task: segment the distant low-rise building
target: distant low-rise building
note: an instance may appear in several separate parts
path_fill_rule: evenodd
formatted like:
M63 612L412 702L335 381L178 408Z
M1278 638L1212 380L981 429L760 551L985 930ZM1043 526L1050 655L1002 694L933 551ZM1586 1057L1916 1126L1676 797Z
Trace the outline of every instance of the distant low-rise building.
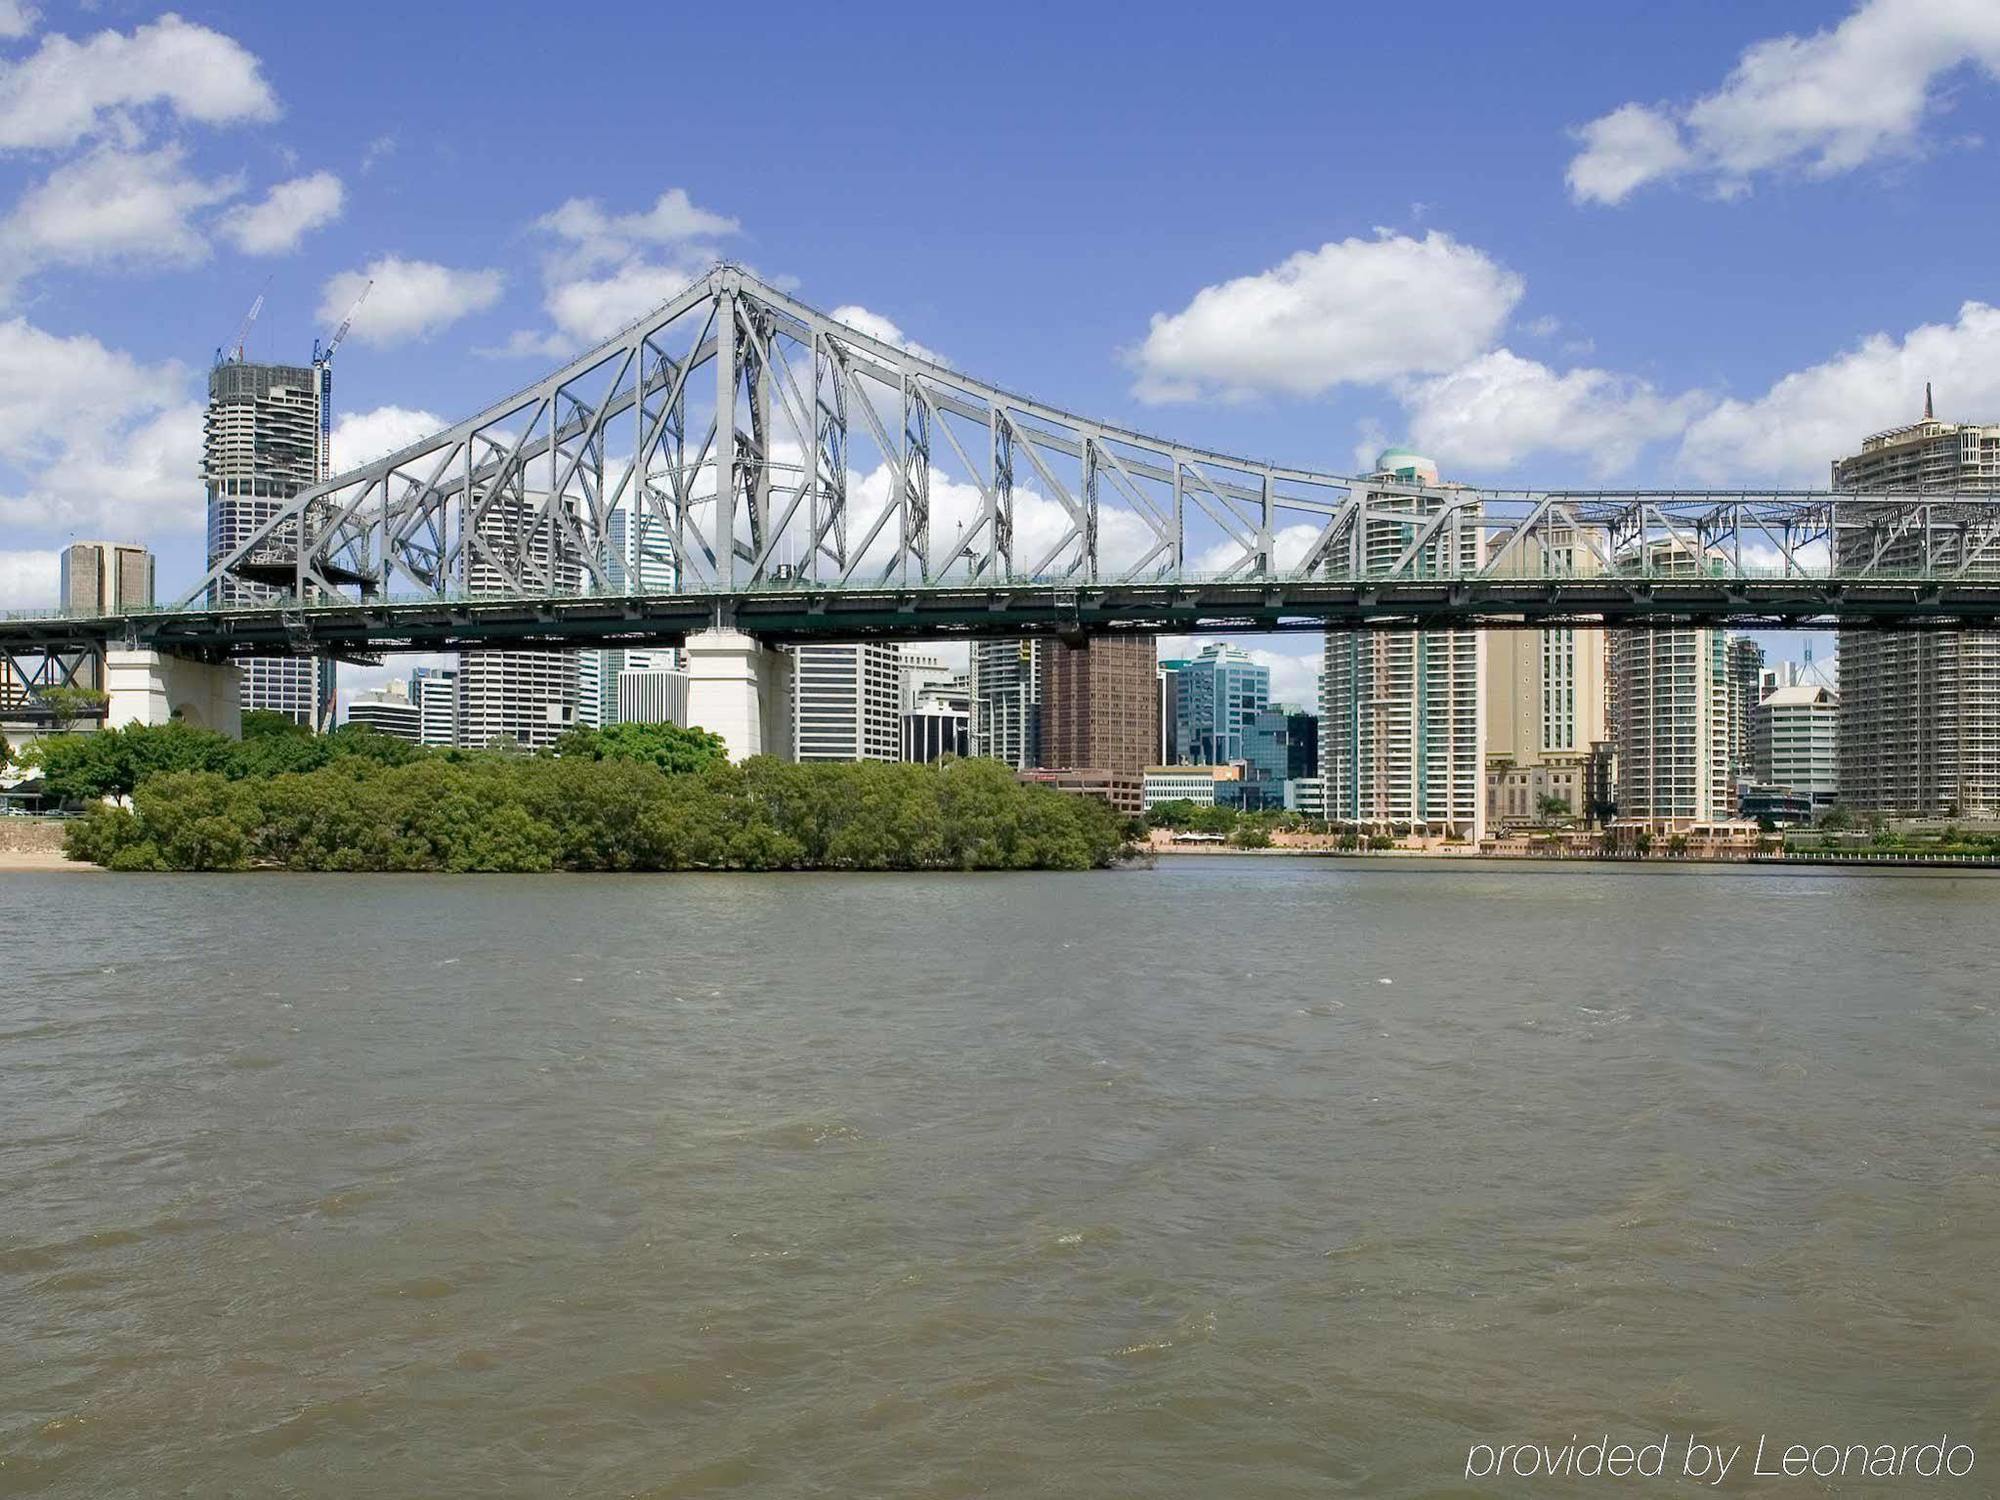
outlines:
M1241 770L1235 766L1156 766L1145 769L1142 781L1144 807L1148 809L1166 802L1187 801L1199 806L1212 807L1218 803L1218 785L1239 783Z
M346 717L349 724L366 726L380 733L413 743L422 743L422 705L412 700L407 683L401 679L391 679L378 689L356 696L349 704Z
M948 756L963 757L968 753L970 716L968 709L955 703L949 696L924 695L902 714L902 760L911 763L934 763Z
M1036 769L1016 772L1017 779L1025 783L1045 785L1067 794L1096 796L1107 802L1117 811L1135 816L1144 811L1143 778L1138 774L1107 769L1084 768L1080 769Z

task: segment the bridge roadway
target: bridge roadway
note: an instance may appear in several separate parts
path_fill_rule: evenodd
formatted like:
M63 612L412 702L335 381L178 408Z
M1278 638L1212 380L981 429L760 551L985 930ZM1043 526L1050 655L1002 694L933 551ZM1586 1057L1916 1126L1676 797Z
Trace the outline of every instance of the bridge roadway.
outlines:
M1328 629L1575 626L1928 629L2000 626L2000 579L1602 576L1587 577L1360 580L1301 579L1102 583L1073 587L1057 582L890 587L804 585L635 595L564 595L247 605L223 609L181 607L99 617L21 614L0 618L0 651L18 656L123 647L209 660L284 654L368 655L379 652L680 645L690 634L725 625L770 644L863 639L910 640L1048 635L1320 631Z

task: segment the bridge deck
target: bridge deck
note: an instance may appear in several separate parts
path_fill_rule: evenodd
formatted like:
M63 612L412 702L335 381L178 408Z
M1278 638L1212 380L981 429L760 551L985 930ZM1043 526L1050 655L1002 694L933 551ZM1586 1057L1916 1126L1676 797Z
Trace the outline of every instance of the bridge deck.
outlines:
M722 623L773 641L1317 630L1332 628L1501 628L1558 624L1664 628L1687 626L1941 628L2000 626L2000 580L1655 577L1599 577L1557 579L1229 581L1063 585L798 588L615 595L571 595L247 605L224 609L167 609L100 617L22 614L0 619L0 648L22 653L128 645L202 656L678 644L689 634Z

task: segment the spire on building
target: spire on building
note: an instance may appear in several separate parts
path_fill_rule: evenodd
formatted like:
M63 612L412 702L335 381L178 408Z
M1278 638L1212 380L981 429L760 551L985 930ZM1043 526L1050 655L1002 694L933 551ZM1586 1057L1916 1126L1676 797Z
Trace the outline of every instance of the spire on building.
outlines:
M1927 381L1924 410L1924 420L1929 421L1934 420L1934 413L1931 383Z

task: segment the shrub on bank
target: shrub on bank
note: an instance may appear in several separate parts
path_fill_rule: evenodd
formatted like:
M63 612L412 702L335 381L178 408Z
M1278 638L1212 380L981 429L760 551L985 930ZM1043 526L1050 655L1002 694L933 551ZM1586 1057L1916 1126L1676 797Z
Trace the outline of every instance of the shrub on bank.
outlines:
M476 871L774 869L1083 869L1110 865L1124 852L1123 820L1102 801L1020 783L997 761L964 760L935 765L791 765L760 757L738 767L713 759L701 771L665 772L653 759L420 755L406 761L342 755L314 769L234 777L219 769L170 770L136 781L132 810L100 805L71 828L70 857L124 870L225 870L264 866L313 871Z

